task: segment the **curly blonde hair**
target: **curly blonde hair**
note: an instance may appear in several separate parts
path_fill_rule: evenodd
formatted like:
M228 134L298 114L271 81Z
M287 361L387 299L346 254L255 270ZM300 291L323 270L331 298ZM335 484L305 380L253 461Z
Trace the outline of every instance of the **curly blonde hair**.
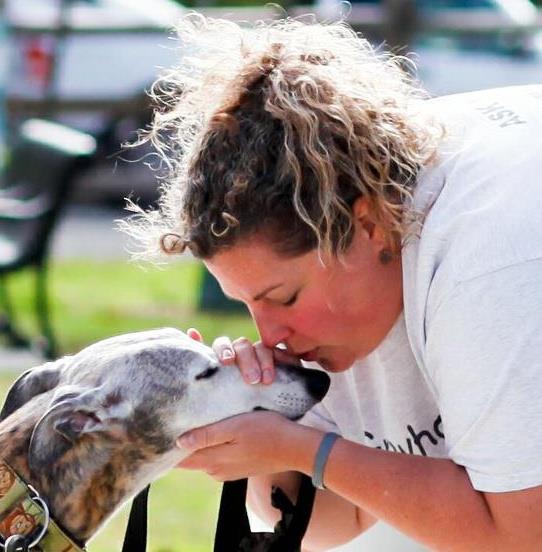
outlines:
M352 239L354 224L352 206L357 197L367 198L373 220L382 226L392 247L398 249L405 234L405 212L419 169L433 159L442 133L441 126L422 114L421 103L426 96L403 69L404 59L377 51L343 22L323 24L310 20L282 20L247 28L226 20L213 20L194 13L181 21L178 31L183 53L180 64L162 76L154 85L150 93L159 103L151 127L142 139L151 141L168 167L158 210L143 211L132 204L130 208L138 213L127 223L128 232L142 243L147 254L159 249L171 255L188 249L199 258L208 258L246 238L257 236L269 239L280 255L297 255L318 247L321 253L339 254L345 251Z

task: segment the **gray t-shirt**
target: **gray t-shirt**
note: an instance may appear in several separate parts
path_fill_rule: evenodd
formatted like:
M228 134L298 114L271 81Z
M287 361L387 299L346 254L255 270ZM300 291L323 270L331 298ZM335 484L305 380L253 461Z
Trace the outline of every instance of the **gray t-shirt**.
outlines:
M414 208L426 215L421 231L403 247L404 313L379 348L344 373L332 374L332 386L324 401L305 416L303 423L327 430L334 429L347 438L366 445L401 452L448 458L465 467L475 489L490 492L512 491L542 485L542 271L542 86L525 86L464 94L427 101L427 107L444 120L449 134L440 149L438 163L421 171L414 195Z

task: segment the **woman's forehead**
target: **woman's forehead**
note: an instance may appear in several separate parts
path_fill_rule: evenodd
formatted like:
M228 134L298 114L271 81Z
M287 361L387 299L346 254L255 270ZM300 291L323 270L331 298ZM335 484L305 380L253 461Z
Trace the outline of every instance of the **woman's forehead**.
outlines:
M313 252L293 257L284 257L276 253L271 244L260 240L252 240L248 242L243 242L214 255L211 259L203 261L208 269L219 281L225 293L235 297L242 293L244 298L256 299L265 292L290 284L304 278L307 273L313 269L314 259L317 255Z

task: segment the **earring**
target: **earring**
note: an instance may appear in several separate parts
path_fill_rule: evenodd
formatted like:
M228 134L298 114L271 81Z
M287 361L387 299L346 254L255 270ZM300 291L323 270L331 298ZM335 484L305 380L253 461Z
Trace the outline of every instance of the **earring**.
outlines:
M379 260L381 264L386 265L390 263L393 259L393 255L391 251L388 249L384 249L380 251L379 256Z

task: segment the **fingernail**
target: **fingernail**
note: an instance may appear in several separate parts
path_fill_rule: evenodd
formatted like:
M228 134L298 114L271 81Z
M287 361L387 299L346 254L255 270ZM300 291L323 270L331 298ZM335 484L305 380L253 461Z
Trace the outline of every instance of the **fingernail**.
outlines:
M260 379L261 375L259 371L255 369L253 370L249 370L247 373L246 378L247 376L247 381L251 384L256 384L260 382Z
M272 383L273 379L273 371L270 369L264 369L263 372L263 382L264 384L268 384Z
M231 349L225 349L224 351L223 349L221 356L222 360L229 360L233 359L235 355Z
M188 433L178 438L176 442L177 447L190 449L190 448L194 447L195 443L195 437L192 433Z

